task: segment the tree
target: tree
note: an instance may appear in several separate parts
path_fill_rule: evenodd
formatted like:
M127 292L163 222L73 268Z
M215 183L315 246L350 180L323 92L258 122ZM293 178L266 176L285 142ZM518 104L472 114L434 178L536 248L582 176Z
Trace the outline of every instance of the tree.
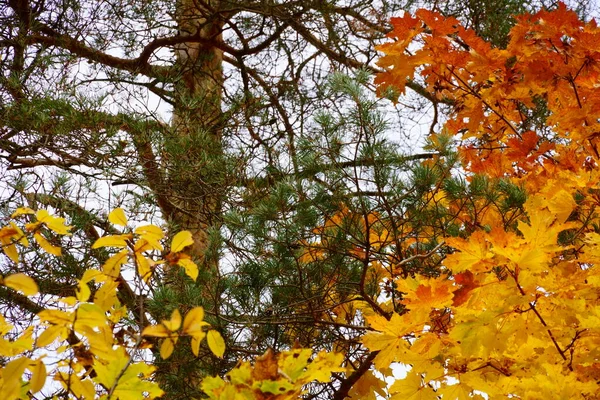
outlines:
M114 284L120 304L127 306L131 337L121 344L140 350L139 332L155 341L159 383L174 397L188 398L199 394L200 376L227 372L237 357L263 353L266 346L293 352L262 356L251 379L264 382L254 390L278 390L271 382L289 379L286 396L297 396L298 386L324 376L311 373L311 367L327 375L339 366L325 353L308 365L309 352L289 349L296 338L300 346L342 352L347 370L333 385L310 386L315 396L339 398L385 392L385 384L371 372L372 365L385 374L391 361L406 361L414 366L409 378L390 389L398 395L433 393L432 374L454 375L487 369L504 372L495 362L474 366L456 361L459 356L481 359L473 350L483 340L468 328L471 297L493 281L508 282L509 261L531 248L533 235L522 243L509 233L525 235L525 215L561 214L543 226L556 234L571 227L563 215L574 208L562 191L556 200L548 187L544 199L560 208L525 202L527 192L535 200L537 191L521 183L532 177L527 168L515 174L489 144L488 131L477 137L478 117L488 118L483 125L503 133L513 114L492 119L485 90L501 78L485 79L485 71L496 71L475 56L481 53L515 75L524 74L502 50L490 47L453 21L421 11L419 15L431 32L410 18L396 20L394 35L399 39L383 62L395 68L377 79L402 91L406 84L438 108L448 108L452 118L444 127L452 135L465 129L482 141L460 149L468 162L469 183L452 178L459 159L448 136L434 135L438 120L433 123L426 153L404 155L382 135L386 128L376 100L361 88L369 79L360 71L353 80L337 72L323 91L321 70L308 68L327 61L334 68L362 65L353 56L356 42L340 40L342 27L371 41L386 31L377 12L370 21L350 7L317 7L305 2L269 5L212 3L144 4L135 15L129 5L89 8L66 3L60 13L36 3L15 2L7 14L6 64L3 148L12 168L49 165L75 171L90 182L102 171L114 184L140 184L146 191L130 189L121 199L134 199L139 209L157 203L169 223L170 251L161 252L162 228L133 228L124 234L68 196L69 181L60 175L46 191L31 191L31 182L16 182L11 188L33 207L50 207L72 220L74 234L64 246L71 250L58 259L43 254L58 252L48 231L55 222L39 211L27 228L43 251L21 255L18 266L37 279L44 300L70 296L87 304L85 285L98 292ZM115 92L94 101L76 94L81 77L49 67L48 60L69 56L97 63L101 74L91 80L149 89L175 108L172 124L141 117L139 110L109 114L105 101L117 98ZM527 162L532 163L562 141L552 137L547 115L556 115L541 91L516 102L523 131L503 138L500 145L515 163L533 151L531 127L539 127L549 138ZM79 379L89 392L92 380L111 396L135 359L132 351L113 379L92 376L88 358L103 363L85 334L105 323L116 334L120 326L108 324L89 305L82 308L95 326L69 320L71 356L81 368L66 376ZM105 14L131 21L132 31L145 22L160 36L123 43L123 58L107 54L111 44L95 33L107 33L95 25ZM130 252L136 280L127 280L120 274L92 285L88 270L111 270L126 257L100 250L106 243ZM466 242L445 236L469 237L482 248L493 242L481 230L493 226L504 227L506 235L497 234L494 250L473 262L456 253L444 260L449 245L469 253ZM244 387L250 366L244 364L230 373L231 382L204 380L204 390L226 396ZM269 74L254 64L253 51L268 57L286 57L288 68L271 83ZM437 70L436 59L442 71L467 70L480 61L482 74L462 79L476 86L460 85ZM417 56L402 55L407 33L433 37ZM455 353L433 354L446 334L457 342L468 335L470 346L453 346ZM6 290L6 302L29 313L39 313L40 307ZM464 380L440 389L469 393L473 387L494 395L494 391ZM20 358L8 376L20 376L26 368L41 368L39 361ZM30 282L20 275L4 279L7 286L32 292ZM229 351L224 362L208 356L211 352L220 355L217 330L227 338ZM46 92L41 79L55 80L75 94ZM7 249L24 236L12 225L5 232ZM425 66L425 81L415 82L406 66ZM566 345L550 334L563 356L578 344L579 336ZM158 50L169 46L177 52L174 66L164 66L170 57ZM211 324L209 347L194 347ZM525 38L535 28L519 25L513 37ZM315 52L302 62L292 56L311 48ZM311 124L304 119L318 107L324 109ZM224 261L236 267L230 271L216 263L226 249ZM33 265L53 266L50 279ZM160 13L173 15L173 25L160 23ZM68 384L64 389L79 397L84 389ZM110 222L124 222L120 210L107 218ZM189 240L178 241L175 232L187 229ZM191 341L199 360L180 342ZM182 243L189 247L191 260L179 252ZM518 309L524 316L536 311L537 297L530 310ZM498 271L475 270L494 262ZM206 306L208 324L200 316L200 305ZM100 146L93 152L82 146L85 142ZM547 252L545 260L559 251L548 245ZM450 360L461 367L446 373ZM86 26L90 12L100 17ZM238 69L222 69L221 59ZM512 239L517 249L499 245ZM290 40L293 31L307 42ZM376 54L369 49L364 54L367 62ZM292 370L278 368L293 359ZM431 276L424 284L413 277Z
M68 1L53 3L22 0L2 4L2 158L11 182L5 188L7 216L19 205L53 209L76 223L68 247L82 250L67 260L30 259L31 266L54 264L58 274L50 277L30 266L29 275L48 284L40 285L43 294L60 295L67 287L73 292L87 267L105 264L107 253L85 251L105 232L113 232L98 209L109 211L118 206L126 207L131 219L145 220L148 214L167 222L169 231L189 230L195 239L190 254L201 267L197 285L178 274L158 278L151 290L121 279L119 297L141 327L147 325L136 296L148 297L142 309L150 312L154 321L166 320L179 305L205 305L212 324L240 339L237 346L231 346L226 361L212 359L204 363L181 352L181 362L158 363L163 386L187 399L197 392L198 376L226 371L240 358L265 351L267 345L259 335L248 337L246 323L232 326L223 316L237 322L249 317L260 320L271 307L264 294L249 293L247 299L233 299L237 276L254 274L255 281L268 272L251 272L250 260L257 260L242 245L243 235L237 233L236 212L252 216L276 201L259 202L269 193L293 188L294 195L308 197L306 183L316 173L302 170L297 145L311 135L314 128L307 125L308 117L326 106L319 89L333 70L349 71L372 63L376 53L371 43L384 35L386 14L399 12L401 4L382 5L381 13L368 2L356 1L347 4L289 1L278 4L261 1L101 2ZM247 269L226 275L217 265L225 250ZM170 122L145 102L150 96L173 110ZM279 329L266 322L259 330ZM24 310L21 316L30 317L31 310ZM6 305L12 308L16 304L7 298ZM311 223L318 217L314 208ZM240 303L246 300L240 317Z

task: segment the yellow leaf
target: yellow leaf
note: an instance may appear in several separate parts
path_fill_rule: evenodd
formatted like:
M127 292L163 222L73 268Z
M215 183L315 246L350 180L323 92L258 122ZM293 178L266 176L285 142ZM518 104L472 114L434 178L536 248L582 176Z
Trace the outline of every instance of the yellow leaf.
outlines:
M147 241L151 246L152 248L157 250L162 251L163 248L159 241L164 238L164 232L158 227L154 225L146 225L136 228L134 232L139 235L143 239Z
M375 331L367 332L362 338L362 342L370 351L380 351L374 360L375 368L381 371L386 369L408 348L409 344L405 336L414 331L416 327L408 313L401 316L396 313L394 313L389 321L383 317L379 316L368 317L368 322Z
M218 357L222 358L225 351L225 343L222 337L218 331L214 330L209 330L206 335L207 335L207 343L212 353Z
M0 339L0 354L8 357L12 357L20 355L33 349L33 328L34 327L30 326L17 338L11 341L7 341L3 339Z
M182 318L181 320L181 315L178 309L176 309L172 312L170 320L163 320L162 322L165 326L168 329L173 332L177 331L181 326Z
M488 249L488 245L485 232L481 231L476 231L466 240L459 238L447 238L445 243L461 251L448 255L444 261L444 265L455 273L459 273L469 269L472 273L481 272L486 272L491 269L494 265L491 261L493 255Z
M163 360L169 358L172 353L174 349L175 342L177 338L178 337L173 337L175 338L166 338L163 342L160 348L160 355Z
M157 383L147 381L155 368L142 362L136 363L131 363L128 355L123 351L123 355L119 357L115 357L114 361L106 365L100 363L94 364L94 369L97 373L96 382L108 388L113 388L112 397L116 399L125 400L138 400L160 397L164 392L159 388Z
M121 266L127 261L129 253L127 249L124 249L110 257L104 264L102 268L103 268L103 273L108 276L113 278L117 278L121 272Z
M0 239L0 245L4 252L15 264L19 264L19 257L18 252L15 245Z
M102 284L102 286L95 292L93 302L97 305L103 310L106 311L110 310L113 306L117 307L118 303L117 290L119 283L114 280L108 280ZM111 313L111 316L114 316L114 313Z
M50 309L46 309L38 313L38 317L43 321L46 321L53 324L65 326L72 322L72 314L61 310Z
M113 235L105 236L100 238L93 244L92 249L95 249L103 247L127 247L127 240L130 240L133 236L129 234L122 234L120 235Z
M26 247L28 247L29 243L27 238L22 230L12 221L10 223L11 228L16 232L12 235L12 238L16 240L21 244Z
M404 379L398 379L389 389L393 395L391 399L396 400L437 400L438 398L436 394L431 387L422 384L422 379L420 375L410 371Z
M156 250L162 250L162 245L159 243L155 241L150 242L143 238L141 238L135 242L134 247L134 252L138 253L142 253L147 251Z
M84 302L88 301L91 294L91 291L88 286L87 283L79 282L76 292L76 297L78 301Z
M80 280L79 279L78 287L76 292L76 296L77 300L84 302L88 301L91 294L90 288L88 287L87 283L96 278L102 272L95 270L85 270L84 274Z
M21 244L26 247L28 246L28 242L26 237L22 230L15 224L11 220L10 226L4 227L0 229L0 248L2 248L7 256L14 262L18 264L19 260L18 253L15 245L17 242Z
M182 255L188 257L182 257L181 255L177 263L178 263L179 266L183 267L186 273L189 277L195 281L197 278L199 273L198 266L186 255Z
M331 381L331 374L334 372L343 372L345 369L341 365L344 360L344 356L340 353L321 351L318 354L312 362L308 364L306 370L299 379L300 379L308 383L310 381L316 381L324 383Z
M152 276L152 271L151 267L150 260L143 255L139 253L134 253L137 266L137 270L138 274L144 281L144 282L148 282Z
M123 209L121 208L116 208L108 214L108 221L115 225L123 226L127 226L128 221Z
M97 328L105 326L108 323L105 312L99 307L95 304L91 303L81 303L76 311L74 323L74 329L78 331L85 331L86 328Z
M219 394L216 394L222 392L223 388L227 387L227 383L219 376L212 377L210 376L202 380L201 387L202 391L209 395L209 399L219 399L221 398ZM235 393L232 395L235 396Z
M385 388L388 386L385 382L374 375L371 371L367 371L352 387L349 393L350 398L353 400L376 400L381 398L385 398L386 394Z
M193 354L197 357L199 353L199 348L202 341L206 335L206 333L202 331L193 335L191 341L191 345Z
M177 233L172 240L171 247L171 252L175 253L182 251L186 247L194 243L191 232L187 231L182 231Z
M63 387L71 392L79 399L87 400L87 399L91 400L95 399L96 395L94 384L90 379L86 379L82 380L77 374L73 373L67 373L62 371L54 375L54 379L60 382Z
M21 273L10 275L4 278L4 285L11 288L22 292L27 296L33 295L38 293L38 287L34 280L26 275Z
M161 325L157 325L147 326L144 330L143 329L142 336L163 337L167 337L171 335L171 333L164 325L160 324Z
M423 279L419 281L419 285L413 289L414 285L410 284L408 279L404 279L398 280L398 290L406 294L403 301L411 310L422 308L428 313L434 308L441 309L452 304L453 293L456 289L452 282L443 277L437 278ZM404 283L409 283L408 286Z
M34 361L33 367L28 368L32 371L32 376L30 380L30 390L34 393L39 392L43 387L45 383L47 376L46 369L44 363L40 360Z
M36 212L36 217L38 220L38 222L44 223L47 227L56 233L62 235L70 235L71 226L65 225L65 219L60 217L55 217L50 215L47 210L40 210Z
M3 382L2 386L0 388L0 398L5 399L16 399L20 398L20 392L23 373L31 361L29 358L22 357L7 363L5 367L0 371Z
M209 325L209 324L203 321L204 315L203 308L199 306L194 308L187 313L184 319L183 326L183 334L190 335L195 335L199 332L203 332L203 327Z
M37 338L36 345L37 348L41 348L46 346L53 342L56 338L60 338L62 340L66 338L68 334L68 330L64 326L56 325L51 325Z
M11 218L14 218L21 215L30 214L35 214L35 211L32 209L28 207L19 207L11 216Z
M469 386L459 382L459 383L451 385L443 384L438 390L438 394L442 395L442 398L450 399L463 400L471 400L472 398L470 394L472 390Z
M38 244L48 253L57 256L61 256L62 252L60 247L54 246L45 238L39 233L34 233L34 237Z
M552 198L548 202L548 208L552 213L556 215L557 223L561 224L565 222L568 218L577 205L574 199L572 194L563 189L553 194Z
M146 327L141 334L144 336L167 337L176 337L175 333L181 326L181 315L178 309L176 309L172 312L170 320L163 320L160 324Z
M10 324L6 322L5 318L0 314L0 336L4 336L14 328L13 325Z

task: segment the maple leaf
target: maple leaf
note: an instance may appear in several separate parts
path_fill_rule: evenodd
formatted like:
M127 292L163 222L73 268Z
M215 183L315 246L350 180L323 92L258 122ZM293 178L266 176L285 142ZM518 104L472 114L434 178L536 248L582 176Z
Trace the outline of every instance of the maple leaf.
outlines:
M374 331L365 333L361 340L364 346L371 351L379 351L374 360L375 367L379 370L384 370L388 368L393 361L402 361L398 359L404 350L408 350L409 346L409 342L406 337L416 329L415 323L408 314L401 315L394 313L389 321L383 317L375 315L367 318L367 320Z
M471 271L467 271L454 275L454 280L459 286L459 288L453 292L453 296L452 303L453 306L459 306L468 300L470 292L475 288L479 287L479 283L474 279L474 275Z
M460 252L451 254L444 259L444 264L455 273L459 273L468 270L474 273L479 272L484 272L489 271L494 264L492 263L493 254L489 249L489 245L486 233L482 231L476 231L467 240L459 238L447 238L446 243Z
M398 379L392 385L389 390L392 395L390 400L434 400L438 399L438 396L430 386L424 384L423 379L420 374L410 371L404 379Z

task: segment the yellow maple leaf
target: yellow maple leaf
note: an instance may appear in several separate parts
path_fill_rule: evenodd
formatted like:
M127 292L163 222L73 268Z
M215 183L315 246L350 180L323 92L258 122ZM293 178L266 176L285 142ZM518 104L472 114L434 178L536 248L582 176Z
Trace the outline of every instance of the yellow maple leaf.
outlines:
M389 390L392 395L391 400L434 400L439 399L433 389L424 383L420 374L410 371L405 378L396 380Z
M401 316L396 313L394 313L389 321L381 316L376 315L366 318L370 325L375 331L367 332L361 339L362 343L371 351L379 351L374 360L375 367L379 370L383 370L388 368L392 362L397 361L399 357L404 350L408 349L409 345L406 335L413 332L415 327L414 323L407 314Z
M358 381L352 387L348 394L351 400L376 400L379 398L386 398L386 393L387 383L374 375L371 371L368 371L362 375Z
M455 384L450 385L443 383L441 387L437 390L437 394L442 395L442 398L457 400L470 400L474 399L471 397L472 387L460 382Z
M433 278L418 280L418 285L415 289L413 285L407 283L408 279L397 280L397 286L399 291L407 294L403 296L403 304L407 305L412 310L418 310L423 309L427 314L433 309L441 309L451 305L454 294L453 293L457 288L453 282L443 277L439 278Z
M447 238L446 243L457 250L459 250L459 252L448 255L444 261L444 265L450 269L454 273L459 273L469 269L472 273L481 272L488 272L494 265L492 262L493 254L489 249L489 244L487 240L487 234L482 231L476 231L466 240L459 238Z

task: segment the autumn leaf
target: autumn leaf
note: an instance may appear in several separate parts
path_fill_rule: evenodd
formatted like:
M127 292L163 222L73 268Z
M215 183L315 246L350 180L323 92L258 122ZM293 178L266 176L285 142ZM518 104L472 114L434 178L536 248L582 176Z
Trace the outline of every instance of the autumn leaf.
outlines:
M479 283L475 281L474 276L472 272L468 270L462 273L454 275L454 280L459 286L459 288L453 292L452 306L459 306L468 300L470 292L479 286Z
M108 219L112 224L122 226L127 226L128 221L124 211L122 208L116 208L110 212L108 216Z
M213 354L220 358L222 358L225 351L225 343L221 335L218 331L214 330L210 330L206 333L207 343L209 348Z
M153 249L161 251L164 250L160 242L164 237L164 232L158 227L154 225L145 225L135 228L134 232L139 235L141 239L145 240L150 246Z
M38 223L42 223L51 230L60 235L70 235L70 231L72 227L65 225L65 219L60 217L55 217L49 214L47 210L40 210L36 212L36 216Z
M426 385L422 382L422 378L419 373L409 372L405 378L396 380L391 386L389 390L392 394L391 399L394 400L435 400L439 398L432 388Z
M47 378L47 374L45 364L40 360L35 360L29 368L31 370L32 374L31 378L29 382L30 384L30 389L32 393L36 393L42 390Z
M13 274L0 279L0 283L15 290L20 291L26 296L30 296L38 293L38 287L34 280L28 276L22 273Z
M61 256L62 252L62 250L60 247L52 245L46 238L39 233L34 233L34 238L39 245L43 249L48 253L57 256Z
M116 278L120 275L121 271L121 266L126 263L128 259L129 253L127 249L124 249L111 256L104 264L102 268L104 274L111 277Z
M468 270L474 273L479 272L487 272L493 265L492 259L494 254L489 250L489 245L486 233L482 231L476 231L466 240L459 238L447 238L445 243L459 251L455 253L448 255L444 261L444 265L455 273L460 273Z
M379 351L374 360L375 367L380 370L387 369L393 361L398 361L401 352L409 348L409 342L407 337L415 328L415 324L407 314L401 316L396 313L394 313L389 321L382 317L378 316L368 317L368 321L374 331L368 332L361 339L362 343L371 351Z
M190 257L184 254L180 254L178 257L177 264L182 267L184 268L186 275L188 275L191 279L195 281L197 278L199 273L198 266L192 261Z
M181 231L174 236L172 240L171 247L171 252L176 253L182 251L186 247L194 243L191 232L187 231Z
M26 357L21 357L8 362L0 371L2 380L0 382L0 397L8 399L17 399L22 397L20 392L22 379L21 378L25 370L32 361Z
M116 357L113 362L106 365L99 363L93 367L97 375L95 380L109 390L109 393L116 398L127 400L139 400L147 398L145 393L153 398L161 396L164 392L159 387L157 383L148 380L154 372L155 368L142 362L135 363L131 363L128 355L123 353L121 357Z
M119 235L110 235L102 237L96 240L91 249L95 249L103 247L120 247L118 248L126 247L128 243L133 237L131 234L123 234Z

